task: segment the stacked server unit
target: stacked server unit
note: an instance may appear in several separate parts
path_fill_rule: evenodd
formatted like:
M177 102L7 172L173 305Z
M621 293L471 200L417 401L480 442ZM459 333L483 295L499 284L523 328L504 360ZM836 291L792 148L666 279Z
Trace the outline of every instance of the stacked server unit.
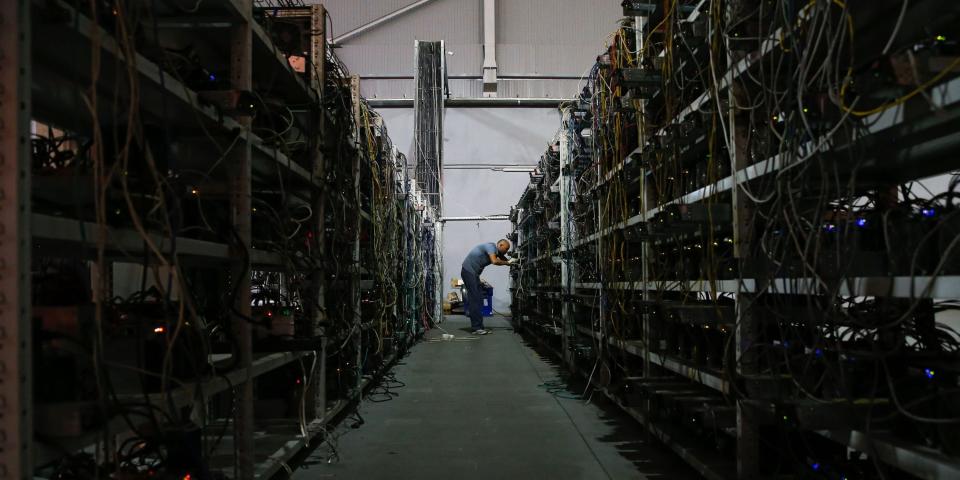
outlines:
M437 214L408 172L407 159L394 148L382 118L361 98L359 82L327 47L325 32L330 21L322 6L272 5L256 8L247 0L176 2L13 0L0 5L0 76L2 194L3 334L0 470L10 478L268 478L289 468L286 463L312 442L325 440L328 425L345 413L436 319L436 295L422 279L438 275Z
M521 266L512 271L513 320L522 331L532 334L707 478L954 478L960 474L957 306L960 290L957 214L960 114L960 8L948 1L670 1L623 2L625 17L594 65L577 99L561 106L562 122L511 215Z

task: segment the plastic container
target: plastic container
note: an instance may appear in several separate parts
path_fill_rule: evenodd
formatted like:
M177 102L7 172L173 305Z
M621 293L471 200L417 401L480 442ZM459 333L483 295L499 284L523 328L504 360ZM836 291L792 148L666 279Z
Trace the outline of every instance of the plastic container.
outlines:
M485 289L485 294L483 300L482 299L481 312L482 316L487 317L493 316L493 287L489 287ZM469 305L471 300L465 291L466 289L464 289L463 300L463 306L465 316L469 311Z

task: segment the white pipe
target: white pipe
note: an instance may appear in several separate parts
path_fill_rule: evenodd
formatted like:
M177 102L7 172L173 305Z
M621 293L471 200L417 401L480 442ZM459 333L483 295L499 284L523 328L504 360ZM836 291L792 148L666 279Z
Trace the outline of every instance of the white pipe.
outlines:
M497 73L496 50L496 0L484 0L484 62L482 67L483 71L483 97L497 97Z
M339 44L346 40L378 26L424 5L433 0L420 0L376 19L353 29L333 39L330 43Z

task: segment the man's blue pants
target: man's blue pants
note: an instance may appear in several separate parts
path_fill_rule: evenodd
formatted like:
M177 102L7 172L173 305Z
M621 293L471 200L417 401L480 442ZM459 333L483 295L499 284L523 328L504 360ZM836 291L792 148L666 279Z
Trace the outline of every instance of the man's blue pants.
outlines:
M467 291L468 305L466 314L470 318L472 330L483 329L483 318L481 311L484 295L482 291L479 275L462 268L461 275Z

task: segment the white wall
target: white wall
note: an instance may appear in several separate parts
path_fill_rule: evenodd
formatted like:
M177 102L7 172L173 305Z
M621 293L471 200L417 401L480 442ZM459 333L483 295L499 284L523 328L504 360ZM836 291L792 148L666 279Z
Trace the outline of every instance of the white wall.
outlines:
M619 0L497 0L497 52L500 74L499 88L501 97L568 98L576 96L579 80L604 48L605 38L616 29L622 13ZM482 0L431 0L427 4L343 42L336 51L352 73L361 75L361 92L368 98L413 98L414 40L444 40L450 53L446 58L452 97L482 97L483 27ZM559 125L559 116L555 109L467 108L445 110L444 163L535 164ZM508 213L529 180L527 174L471 170L446 170L444 191L447 217ZM458 277L463 256L476 244L504 237L511 227L508 221L494 222L450 223L445 227L444 257L446 290L451 277ZM417 1L413 0L306 0L310 3L322 2L331 13L334 37ZM380 109L395 145L412 160L413 109ZM495 305L498 310L506 309L509 301L507 268L489 267L483 277L495 286Z
M570 98L576 93L577 81L593 63L611 32L617 29L622 13L621 0L497 0L497 58L500 76L514 76L498 80L499 97ZM361 91L368 98L413 98L414 40L445 41L447 50L453 54L447 57L450 93L455 97L482 97L483 31L483 0L432 0L422 6L342 42L337 52L352 72L362 76ZM331 14L333 35L338 36L411 4L417 0L307 0L306 3L323 3Z
M559 125L559 113L554 109L514 108L447 108L445 112L444 135L444 162L448 164L536 164ZM528 174L497 172L486 170L444 170L444 188L445 216L471 216L508 213L528 183ZM461 262L468 251L478 243L495 241L506 236L511 227L509 221L486 221L482 222L448 222L444 230L444 275L445 295L449 290L449 278L459 277ZM410 152L413 135L413 109L381 109L381 113L386 121L391 138L401 151ZM509 305L508 268L491 266L486 269L482 277L494 286L494 304L498 311L505 312Z

